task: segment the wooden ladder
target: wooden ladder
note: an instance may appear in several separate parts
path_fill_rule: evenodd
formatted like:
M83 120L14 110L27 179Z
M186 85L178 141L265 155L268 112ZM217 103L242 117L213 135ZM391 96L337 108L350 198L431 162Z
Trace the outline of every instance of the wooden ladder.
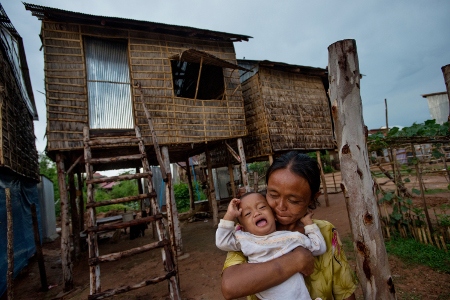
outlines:
M173 241L168 240L162 218L156 199L156 195L152 183L152 175L148 161L144 143L140 131L139 127L135 126L136 137L116 139L110 138L94 139L90 139L89 132L89 127L84 127L84 154L86 170L87 198L88 223L87 230L89 257L88 261L90 273L90 294L88 299L101 299L163 281L168 280L171 299L181 299L178 285L176 260L175 253L173 253ZM137 284L124 286L117 288L111 289L101 292L100 275L100 263L114 261L148 251L157 248L161 248L163 262L166 275L146 280ZM150 222L155 222L158 239L158 241L138 247L119 252L103 255L99 255L97 237L97 233L101 231L114 230L129 227L135 225L143 224ZM96 207L146 199L150 199L153 215L117 224L106 224L97 226L96 217ZM99 183L146 178L149 192L133 196L96 202L94 198L94 185ZM122 161L138 160L142 160L143 173L97 178L93 178L93 165L98 164ZM92 158L91 146L97 146L108 147L125 143L138 143L140 154L112 157Z

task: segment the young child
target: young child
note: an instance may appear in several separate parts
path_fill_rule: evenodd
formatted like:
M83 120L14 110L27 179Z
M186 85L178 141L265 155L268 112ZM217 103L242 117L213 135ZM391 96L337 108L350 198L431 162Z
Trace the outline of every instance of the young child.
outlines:
M255 192L250 192L242 196L240 200L235 198L231 200L224 218L220 220L216 234L216 244L219 249L226 251L242 251L244 255L248 257L248 263L263 262L273 259L291 251L300 245L311 251L314 256L318 256L326 252L326 246L325 241L317 225L312 222L312 213L310 212L301 219L302 222L305 226L305 235L299 232L285 231L276 231L276 223L274 215L264 196ZM260 299L311 299L302 275L299 272L281 284L255 295ZM234 219L237 218L240 225L235 231Z

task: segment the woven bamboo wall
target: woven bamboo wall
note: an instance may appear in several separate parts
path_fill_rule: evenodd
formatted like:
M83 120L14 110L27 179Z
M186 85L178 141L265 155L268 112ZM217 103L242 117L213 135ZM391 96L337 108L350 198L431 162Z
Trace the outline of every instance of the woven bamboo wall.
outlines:
M21 93L17 85L9 65L5 59L1 50L0 52L0 120L1 124L0 133L0 167L6 167L16 173L27 177L34 180L39 181L38 155L35 144L34 128L33 119L28 110L24 101L20 98Z
M331 117L330 113L329 102L321 78L314 76L310 76L281 71L260 67L259 76L261 90L260 92L264 103L272 150L274 152L278 151L295 149L308 151L334 148Z
M332 130L332 122L328 103L329 103L322 80L319 76L299 74L273 69L260 65L257 73L241 84L245 107L246 123L248 134L243 139L246 161L250 162L267 159L268 156L280 151L298 150L311 151L326 149L334 149ZM227 166L227 151L225 145L219 145L211 150L212 167ZM237 151L236 141L227 142ZM233 163L238 163L232 159Z
M243 140L246 155L246 159L249 160L263 156L267 156L272 154L267 116L266 115L265 104L260 90L259 77L260 76L256 75L245 81L242 85L245 109L248 134Z
M44 48L47 101L47 151L82 149L82 128L88 124L88 113L85 64L83 52L83 35L104 38L127 40L132 85L141 83L145 103L152 116L159 144L163 145L196 143L242 136L246 134L244 110L238 72L224 69L226 95L224 100L197 100L173 97L172 74L169 57L191 48L207 52L220 58L235 63L236 61L233 42L221 42L188 38L124 29L113 29L104 27L43 21L42 30ZM151 144L150 133L137 89L132 89L135 124L139 126L147 143Z

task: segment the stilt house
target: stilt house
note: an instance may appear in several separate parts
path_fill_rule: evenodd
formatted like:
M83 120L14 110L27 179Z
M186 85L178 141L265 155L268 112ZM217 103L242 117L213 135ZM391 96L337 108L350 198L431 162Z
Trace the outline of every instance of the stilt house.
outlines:
M119 227L124 228L156 220L160 244L156 247L164 247L163 259L172 299L178 294L176 255L182 253L181 233L179 228L169 172L164 172L166 199L172 199L167 206L168 229L170 240L170 247L162 223L153 186L150 165L159 165L168 170L170 162L187 161L189 157L199 154L223 140L240 138L246 135L244 106L238 69L245 70L237 65L233 42L249 40L249 36L143 21L112 17L96 16L29 4L25 4L25 8L42 21L41 37L44 51L47 116L47 144L46 151L49 157L56 161L59 174L67 172L70 178L76 171L78 176L86 170L88 220L87 225L90 266L90 297L94 299L106 295L101 291L99 263L111 260L111 254L99 255L96 234L100 229L118 229L114 225L96 226L95 207L150 198L153 215L138 220L124 221ZM140 191L140 195L96 202L93 195L94 184L112 181L116 178L93 179L93 171L142 167L145 171L140 174L117 176L120 180L147 178L148 194ZM61 232L61 249L65 292L73 287L70 258L68 226L63 225ZM116 259L153 248L151 244L113 255ZM61 214L63 220L68 220L67 211L63 206L66 196L61 195ZM107 291L109 295L131 290L129 286ZM59 178L61 192L66 190L64 178ZM147 280L133 286L145 286L152 282ZM72 224L77 224L76 217L72 208ZM75 194L75 187L70 187L71 195ZM73 237L79 236L73 226ZM77 204L71 199L71 207ZM153 278L157 282L162 280Z
M38 119L33 95L22 38L15 29L0 3L0 152L0 272L5 280L0 280L0 296L6 291L7 257L7 223L6 188L10 190L11 212L13 221L14 251L14 277L28 264L28 260L35 252L35 246L30 206L34 203L39 213L39 206L37 185L39 179L38 155L36 150L33 121Z
M187 157L202 152L205 144L246 135L244 108L233 42L249 40L249 36L151 22L84 14L30 4L25 4L26 9L42 21L41 37L44 51L47 113L47 154L54 159L57 152L65 153L68 166L83 153L83 126L89 126L91 135L119 138L134 135L134 126L139 126L146 144L152 145L150 129L142 105L146 105L151 115L159 145L170 145L170 161L185 161ZM107 154L112 156L133 151L126 142L113 149L108 149ZM103 168L133 167L131 162L104 166ZM93 151L106 151L103 149L93 149ZM156 160L149 163L158 165Z
M240 71L245 108L246 120L248 135L242 139L247 162L270 159L274 154L294 150L300 150L306 152L320 150L330 150L335 148L330 103L327 93L328 85L328 75L326 69L295 65L271 61L237 60L240 66L252 71ZM215 148L211 155L213 167L226 166L227 150L223 146ZM234 141L228 142L232 147L236 148Z

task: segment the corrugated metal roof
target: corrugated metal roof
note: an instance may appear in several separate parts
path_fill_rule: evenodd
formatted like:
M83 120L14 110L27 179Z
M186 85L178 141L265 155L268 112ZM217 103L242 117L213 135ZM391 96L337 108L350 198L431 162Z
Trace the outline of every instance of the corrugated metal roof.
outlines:
M119 28L126 28L138 30L143 30L151 32L181 36L186 36L196 38L214 40L231 41L229 42L248 41L251 36L214 31L183 26L173 25L122 18L115 17L99 16L69 11L32 4L28 3L24 3L26 9L32 12L32 14L40 19L46 19L67 22L73 22L85 24L100 25Z
M194 63L199 63L203 60L204 64L212 65L224 68L237 69L245 71L251 71L232 63L228 62L208 53L201 51L193 49L189 49L184 51L179 54L169 57L170 59L175 60L179 60Z

